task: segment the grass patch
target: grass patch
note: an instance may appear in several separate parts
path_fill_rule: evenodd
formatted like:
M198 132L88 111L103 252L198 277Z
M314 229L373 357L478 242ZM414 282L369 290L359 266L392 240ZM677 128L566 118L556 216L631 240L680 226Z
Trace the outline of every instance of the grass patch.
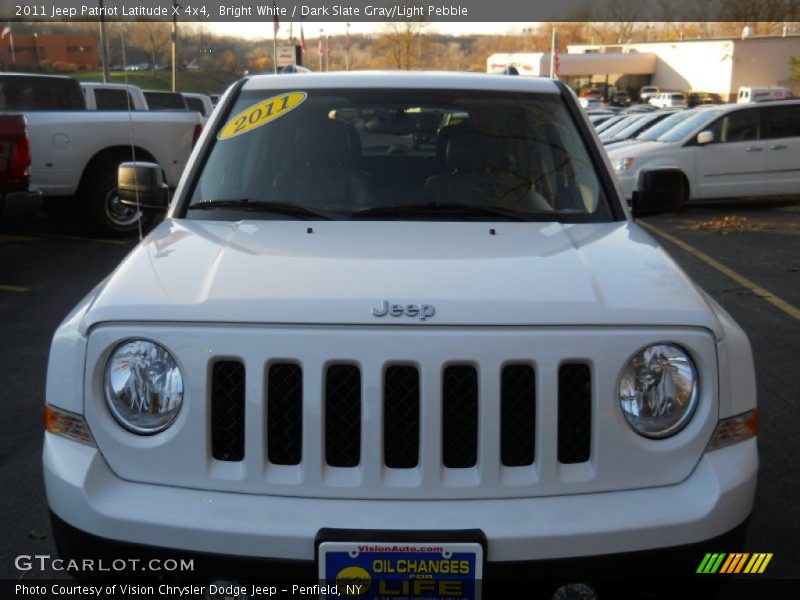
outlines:
M706 231L723 235L740 232L763 232L774 229L776 227L767 223L756 221L745 217L737 216L727 216L696 223L691 226L691 229L695 231Z
M207 70L203 71L178 71L178 91L189 92L212 93L220 94L232 83L239 78L234 74L219 70ZM146 90L171 90L171 71L157 71L154 78L152 71L127 72L127 83L138 86ZM71 75L77 80L88 82L103 82L103 72L80 72ZM125 72L110 72L110 83L126 83Z

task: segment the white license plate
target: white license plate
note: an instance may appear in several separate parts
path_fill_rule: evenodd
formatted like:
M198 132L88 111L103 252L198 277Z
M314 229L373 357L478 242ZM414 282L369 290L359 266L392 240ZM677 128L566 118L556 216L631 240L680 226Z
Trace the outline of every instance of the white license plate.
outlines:
M448 598L452 600L477 600L479 591L475 581L482 579L483 559L483 548L479 543L357 542L338 542L324 542L319 545L319 578L328 585L336 585L338 593L345 597L356 597L368 600L379 600L402 597L409 598Z

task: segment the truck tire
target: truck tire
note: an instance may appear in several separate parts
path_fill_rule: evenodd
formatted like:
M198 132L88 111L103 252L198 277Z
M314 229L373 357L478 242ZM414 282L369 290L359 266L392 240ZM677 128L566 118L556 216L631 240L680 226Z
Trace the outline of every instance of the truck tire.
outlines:
M120 204L117 197L117 178L116 165L106 165L99 169L100 176L94 181L89 182L84 190L82 199L85 216L94 227L99 234L121 237L137 234L139 230L139 216L136 210ZM153 219L150 215L141 215L141 225L143 233L148 229Z

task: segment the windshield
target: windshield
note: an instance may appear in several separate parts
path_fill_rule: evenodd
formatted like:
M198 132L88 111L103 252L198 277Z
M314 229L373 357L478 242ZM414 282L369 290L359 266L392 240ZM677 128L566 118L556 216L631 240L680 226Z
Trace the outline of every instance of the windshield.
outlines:
M614 116L600 124L596 127L596 131L598 134L602 133L610 128L616 124L627 118L630 115L624 114Z
M649 124L664 118L663 113L646 113L640 118L635 120L634 122L626 124L627 125L612 136L617 139L627 139L633 136L643 128L648 126Z
M659 137L656 141L670 143L675 142L679 142L694 130L710 122L718 116L719 112L716 110L702 109L692 113L690 117L678 124L667 132Z
M561 98L557 95L455 90L311 90L304 91L250 90L242 93L217 132L210 152L192 192L186 216L199 219L254 219L321 218L338 220L363 218L434 220L555 220L575 222L612 220L612 212L582 138Z
M607 139L615 137L618 133L644 117L644 113L627 115L625 118L612 126L604 130L600 136L603 139Z
M656 140L657 139L670 130L693 115L694 113L690 111L679 111L681 112L676 112L665 118L657 124L638 135L635 139L650 141Z

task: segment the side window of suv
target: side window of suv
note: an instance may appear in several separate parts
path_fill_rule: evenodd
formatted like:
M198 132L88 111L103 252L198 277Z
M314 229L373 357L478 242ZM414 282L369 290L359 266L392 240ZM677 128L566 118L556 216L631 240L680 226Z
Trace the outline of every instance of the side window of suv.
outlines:
M728 114L715 122L711 129L714 134L714 141L721 143L733 143L738 142L751 141L759 139L759 122L757 110L738 110Z
M783 106L772 106L766 110L766 127L767 133L766 137L770 139L796 137L800 137L800 105L787 105Z

